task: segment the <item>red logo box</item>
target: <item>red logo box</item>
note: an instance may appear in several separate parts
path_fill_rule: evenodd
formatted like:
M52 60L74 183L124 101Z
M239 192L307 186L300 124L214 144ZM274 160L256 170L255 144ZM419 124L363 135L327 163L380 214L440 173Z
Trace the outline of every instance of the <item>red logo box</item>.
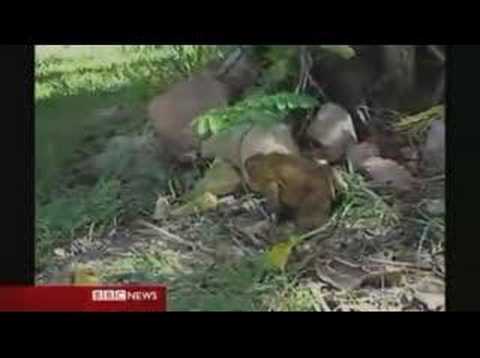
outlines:
M104 286L18 286L0 287L0 312L16 311L31 312L128 312L161 312L166 311L166 287L158 285L152 286L121 286L108 285Z

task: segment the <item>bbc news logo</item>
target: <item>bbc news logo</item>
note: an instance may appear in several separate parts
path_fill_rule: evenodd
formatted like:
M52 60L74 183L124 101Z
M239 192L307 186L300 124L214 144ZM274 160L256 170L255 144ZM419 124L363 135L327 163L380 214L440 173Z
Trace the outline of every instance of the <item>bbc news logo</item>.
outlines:
M135 291L131 292L124 289L108 290L97 290L92 290L92 300L98 302L98 301L109 302L113 302L142 301L154 301L158 300L157 292L153 291Z

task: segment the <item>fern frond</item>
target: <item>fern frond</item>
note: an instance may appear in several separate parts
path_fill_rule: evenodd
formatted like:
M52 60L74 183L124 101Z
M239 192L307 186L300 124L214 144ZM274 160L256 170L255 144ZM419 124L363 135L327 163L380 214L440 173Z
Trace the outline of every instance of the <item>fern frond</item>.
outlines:
M295 110L306 110L314 107L318 105L317 99L308 95L291 93L280 93L273 95L265 95L248 97L235 105L224 108L211 110L196 118L193 123L195 129L195 133L201 138L206 138L210 136L215 135L224 130L237 125L254 122L261 122L278 121L283 120L288 113Z

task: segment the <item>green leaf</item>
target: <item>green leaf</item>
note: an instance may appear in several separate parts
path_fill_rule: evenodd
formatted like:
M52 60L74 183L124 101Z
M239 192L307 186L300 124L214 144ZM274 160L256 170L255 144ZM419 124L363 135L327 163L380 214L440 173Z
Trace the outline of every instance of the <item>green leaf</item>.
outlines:
M351 46L345 45L321 45L319 47L326 51L336 55L345 59L350 59L356 55L355 51Z
M217 133L223 129L224 125L222 125L222 120L217 120L217 119L213 117L209 117L209 125L210 133L213 135L217 134Z
M291 253L293 249L301 240L298 236L292 236L287 240L276 244L269 250L265 254L264 259L267 267L284 271L289 258Z
M208 135L210 131L210 117L206 116L202 118L198 121L198 123L197 132L200 137L204 137Z

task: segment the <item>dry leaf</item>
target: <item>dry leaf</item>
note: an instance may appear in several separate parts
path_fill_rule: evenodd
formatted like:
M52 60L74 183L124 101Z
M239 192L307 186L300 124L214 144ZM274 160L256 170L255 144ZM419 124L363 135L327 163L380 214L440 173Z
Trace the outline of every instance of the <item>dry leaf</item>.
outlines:
M100 283L100 278L99 280L98 275L94 269L86 267L82 267L82 268L75 269L71 274L71 281L72 285L77 285L75 286L82 285L95 285Z
M363 163L362 168L369 176L374 184L383 185L402 191L407 191L411 189L414 179L408 171L393 160L376 157L371 157Z
M350 114L339 105L332 103L327 103L321 107L312 123L307 130L307 135L313 140L320 144L329 162L336 162L342 158L346 152L347 148L352 144L358 142Z

